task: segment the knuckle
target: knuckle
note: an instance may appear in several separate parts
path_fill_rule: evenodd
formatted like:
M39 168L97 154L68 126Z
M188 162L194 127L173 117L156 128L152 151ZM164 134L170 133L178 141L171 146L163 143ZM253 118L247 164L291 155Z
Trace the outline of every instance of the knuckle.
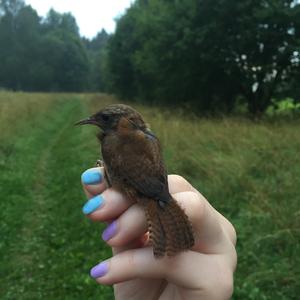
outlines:
M98 213L90 213L92 214L88 215L88 218L95 222L101 220L101 215L100 218Z
M233 285L234 287L233 281L233 277L231 273L231 276L226 276L223 281L220 288L222 290L222 294L224 298L222 299L230 299L233 293Z
M234 244L232 245L236 245L237 235L235 228L232 223L228 221L229 225L228 223L228 230L231 241Z
M184 186L191 186L189 182L183 177L180 175L174 174L172 174L168 176L169 181L177 185Z
M179 204L185 211L191 220L192 222L198 220L202 218L205 211L205 201L204 201L199 197L197 193L192 191L187 191L189 192L182 192L174 195L174 197Z
M188 192L187 194L188 200L188 204L191 218L195 220L201 219L204 213L205 207L205 202L201 200L195 192Z
M130 270L136 270L139 268L136 268L136 264L137 264L136 262L135 251L127 251L126 254L125 259L126 257L126 264Z
M221 274L218 278L218 283L217 281L218 289L219 299L225 300L226 299L230 299L233 293L234 281L233 276L233 272L231 268L226 265L225 262L221 268L220 267L219 274Z
M232 249L231 247L232 250L230 254L231 262L230 266L233 272L235 271L237 263L238 258L237 256L237 252L235 246L232 245Z

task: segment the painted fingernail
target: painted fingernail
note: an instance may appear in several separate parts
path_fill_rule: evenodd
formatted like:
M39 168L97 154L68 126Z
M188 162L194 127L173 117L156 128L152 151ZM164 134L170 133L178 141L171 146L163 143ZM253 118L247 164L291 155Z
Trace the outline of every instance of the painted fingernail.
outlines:
M102 179L102 173L95 169L89 169L82 173L81 178L82 182L87 185L91 185L100 183Z
M107 262L103 262L93 267L90 272L91 277L96 278L104 276L108 271L108 264Z
M108 241L110 239L116 234L117 230L117 225L116 221L113 221L113 222L109 224L107 228L103 231L102 235L102 239L105 241Z
M101 195L97 195L86 202L82 209L83 213L85 214L89 214L96 210L98 208L102 205L104 200L102 196Z

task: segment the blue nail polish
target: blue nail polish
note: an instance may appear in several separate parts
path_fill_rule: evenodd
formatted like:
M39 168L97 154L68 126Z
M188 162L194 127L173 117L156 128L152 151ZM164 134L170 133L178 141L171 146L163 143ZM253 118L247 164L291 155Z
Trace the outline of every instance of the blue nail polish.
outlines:
M82 173L81 178L82 182L87 185L97 184L101 182L102 178L102 175L100 171L96 169L89 169Z
M84 205L82 210L84 214L89 214L91 213L101 206L104 200L102 196L100 195L98 195L92 198L88 201Z

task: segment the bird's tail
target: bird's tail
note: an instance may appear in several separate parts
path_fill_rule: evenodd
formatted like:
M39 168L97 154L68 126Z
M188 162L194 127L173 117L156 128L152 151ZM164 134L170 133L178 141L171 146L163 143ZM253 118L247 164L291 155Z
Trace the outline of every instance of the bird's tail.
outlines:
M162 207L158 201L148 200L144 202L146 214L150 235L150 240L153 246L154 257L160 257L165 255L172 256L181 251L191 248L194 244L194 237L191 224L185 213L176 201L171 197L168 202Z

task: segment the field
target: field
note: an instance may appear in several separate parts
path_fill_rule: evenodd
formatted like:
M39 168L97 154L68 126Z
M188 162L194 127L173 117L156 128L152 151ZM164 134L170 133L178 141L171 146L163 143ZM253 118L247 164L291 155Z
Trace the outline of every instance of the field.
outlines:
M94 164L99 152L94 127L76 128L73 123L117 99L101 94L33 94L0 92L0 238L0 299L113 299L112 288L97 285L89 276L89 270L98 261L110 256L110 250L101 240L103 225L90 222L81 212L85 199L80 184L80 173ZM299 197L300 177L300 121L267 121L254 123L249 120L238 118L201 119L180 111L168 111L149 107L137 106L164 144L164 153L169 172L181 174L193 183L221 213L225 215L235 226L238 236L238 266L235 276L235 291L233 299L299 299L300 263L299 226L300 222Z

